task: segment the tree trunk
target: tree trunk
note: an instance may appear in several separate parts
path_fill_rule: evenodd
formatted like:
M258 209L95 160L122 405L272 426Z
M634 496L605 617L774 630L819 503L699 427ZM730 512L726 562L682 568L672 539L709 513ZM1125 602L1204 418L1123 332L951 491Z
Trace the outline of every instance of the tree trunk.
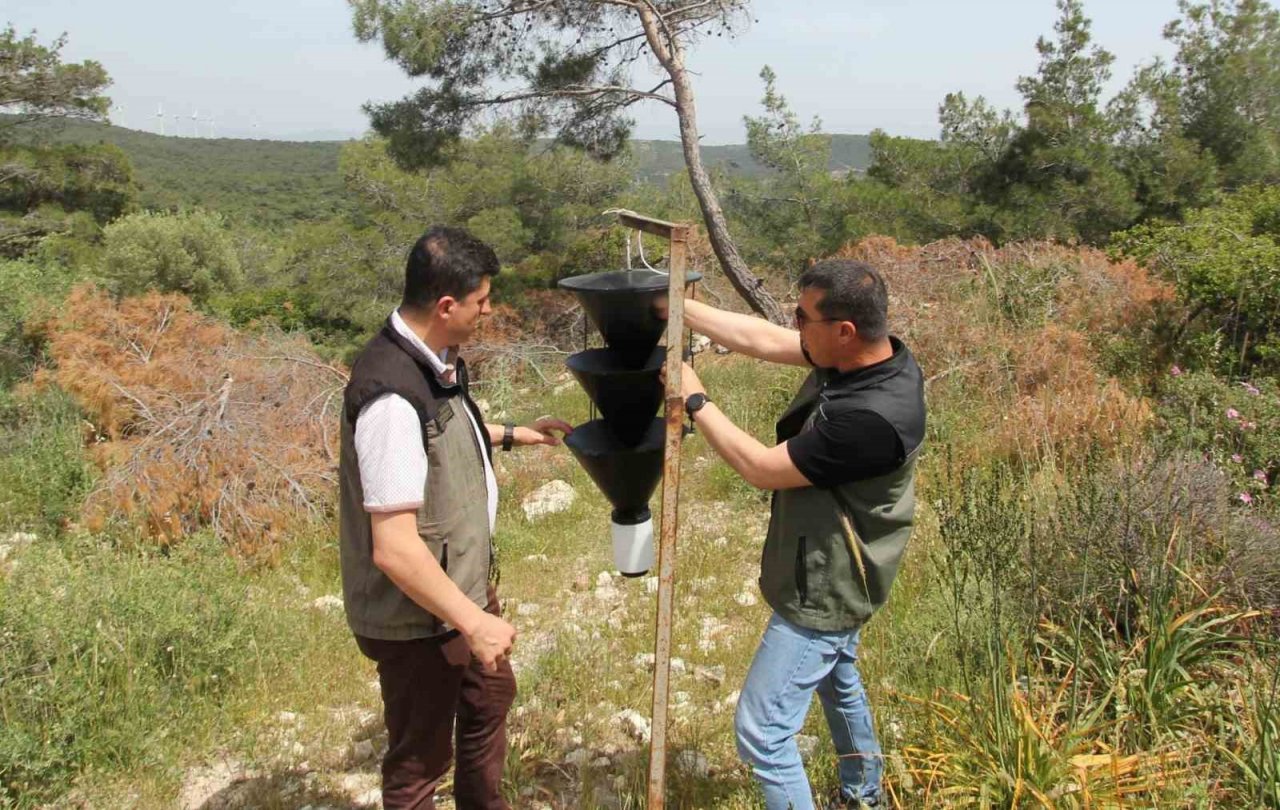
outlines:
M739 253L731 236L717 197L702 162L697 127L693 90L683 63L683 56L679 42L664 37L658 30L660 22L643 6L639 11L650 47L672 80L684 156L693 190L699 204L713 250L724 272L734 288L753 310L775 324L789 325L790 321L777 301L764 286L763 281L752 274Z

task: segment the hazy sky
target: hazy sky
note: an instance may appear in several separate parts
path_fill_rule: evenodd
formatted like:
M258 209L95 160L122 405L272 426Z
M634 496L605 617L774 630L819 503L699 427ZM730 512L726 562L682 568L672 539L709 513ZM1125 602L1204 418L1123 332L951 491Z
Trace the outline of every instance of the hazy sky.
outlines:
M368 124L360 105L368 99L390 100L403 96L415 86L384 58L380 46L356 42L344 0L167 0L7 0L2 15L24 34L34 27L43 43L66 31L65 59L101 61L115 82L108 92L120 109L112 115L115 124L158 132L157 107L163 104L166 133L192 134L191 113L199 110L201 137L209 133L207 118L214 117L217 135L293 139L336 139L360 136ZM878 127L895 134L935 138L937 106L946 93L955 90L984 95L999 106L1017 107L1016 77L1036 69L1035 37L1051 33L1056 13L1053 0L756 0L753 23L737 39L704 42L690 57L704 143L743 142L742 115L758 113L762 87L757 74L766 63L776 71L780 88L803 120L819 115L827 132L864 133ZM1117 55L1112 88L1121 86L1138 64L1171 52L1160 36L1164 24L1176 16L1176 0L1086 1L1096 41ZM664 104L636 108L637 137L677 138L674 114Z

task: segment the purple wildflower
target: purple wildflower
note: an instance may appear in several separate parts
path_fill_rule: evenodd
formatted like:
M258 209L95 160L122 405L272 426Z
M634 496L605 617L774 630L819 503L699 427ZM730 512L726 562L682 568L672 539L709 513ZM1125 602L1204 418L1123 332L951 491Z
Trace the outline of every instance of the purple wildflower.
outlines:
M1228 408L1226 412L1227 419L1235 420L1240 418L1240 414L1236 409L1232 408Z
M1252 496L1246 492L1242 492L1238 494L1239 500L1247 505L1252 504L1253 500Z

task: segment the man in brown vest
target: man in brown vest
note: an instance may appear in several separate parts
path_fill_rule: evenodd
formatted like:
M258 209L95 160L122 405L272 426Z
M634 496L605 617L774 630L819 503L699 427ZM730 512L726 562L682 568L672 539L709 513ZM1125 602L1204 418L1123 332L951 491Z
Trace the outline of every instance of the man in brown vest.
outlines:
M505 720L515 694L515 680L508 659L517 631L501 617L493 579L495 571L492 538L498 503L491 448L561 443L553 432L569 433L569 424L546 417L527 427L486 424L469 392L466 366L458 352L490 309L490 278L500 271L494 251L458 228L432 227L415 243L408 257L402 303L355 360L344 396L340 465L341 561L347 619L362 652L377 663L389 741L383 764L383 801L386 808L433 808L435 791L457 753L454 799L458 809L508 810L500 788L506 751Z

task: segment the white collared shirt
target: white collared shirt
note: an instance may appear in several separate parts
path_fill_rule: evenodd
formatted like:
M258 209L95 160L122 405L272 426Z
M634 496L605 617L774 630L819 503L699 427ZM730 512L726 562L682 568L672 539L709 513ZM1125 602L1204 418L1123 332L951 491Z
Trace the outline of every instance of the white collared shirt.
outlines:
M364 406L357 418L354 438L364 497L364 508L370 512L389 512L416 509L422 506L429 471L418 413L407 400L397 394L384 394ZM393 329L406 340L446 386L452 386L454 366L447 363L448 349L438 357L404 322L397 310L392 313L390 320ZM487 453L482 450L487 494L488 513L491 533L495 528L498 496L496 478ZM490 443L487 432L467 407L463 405L482 449Z

